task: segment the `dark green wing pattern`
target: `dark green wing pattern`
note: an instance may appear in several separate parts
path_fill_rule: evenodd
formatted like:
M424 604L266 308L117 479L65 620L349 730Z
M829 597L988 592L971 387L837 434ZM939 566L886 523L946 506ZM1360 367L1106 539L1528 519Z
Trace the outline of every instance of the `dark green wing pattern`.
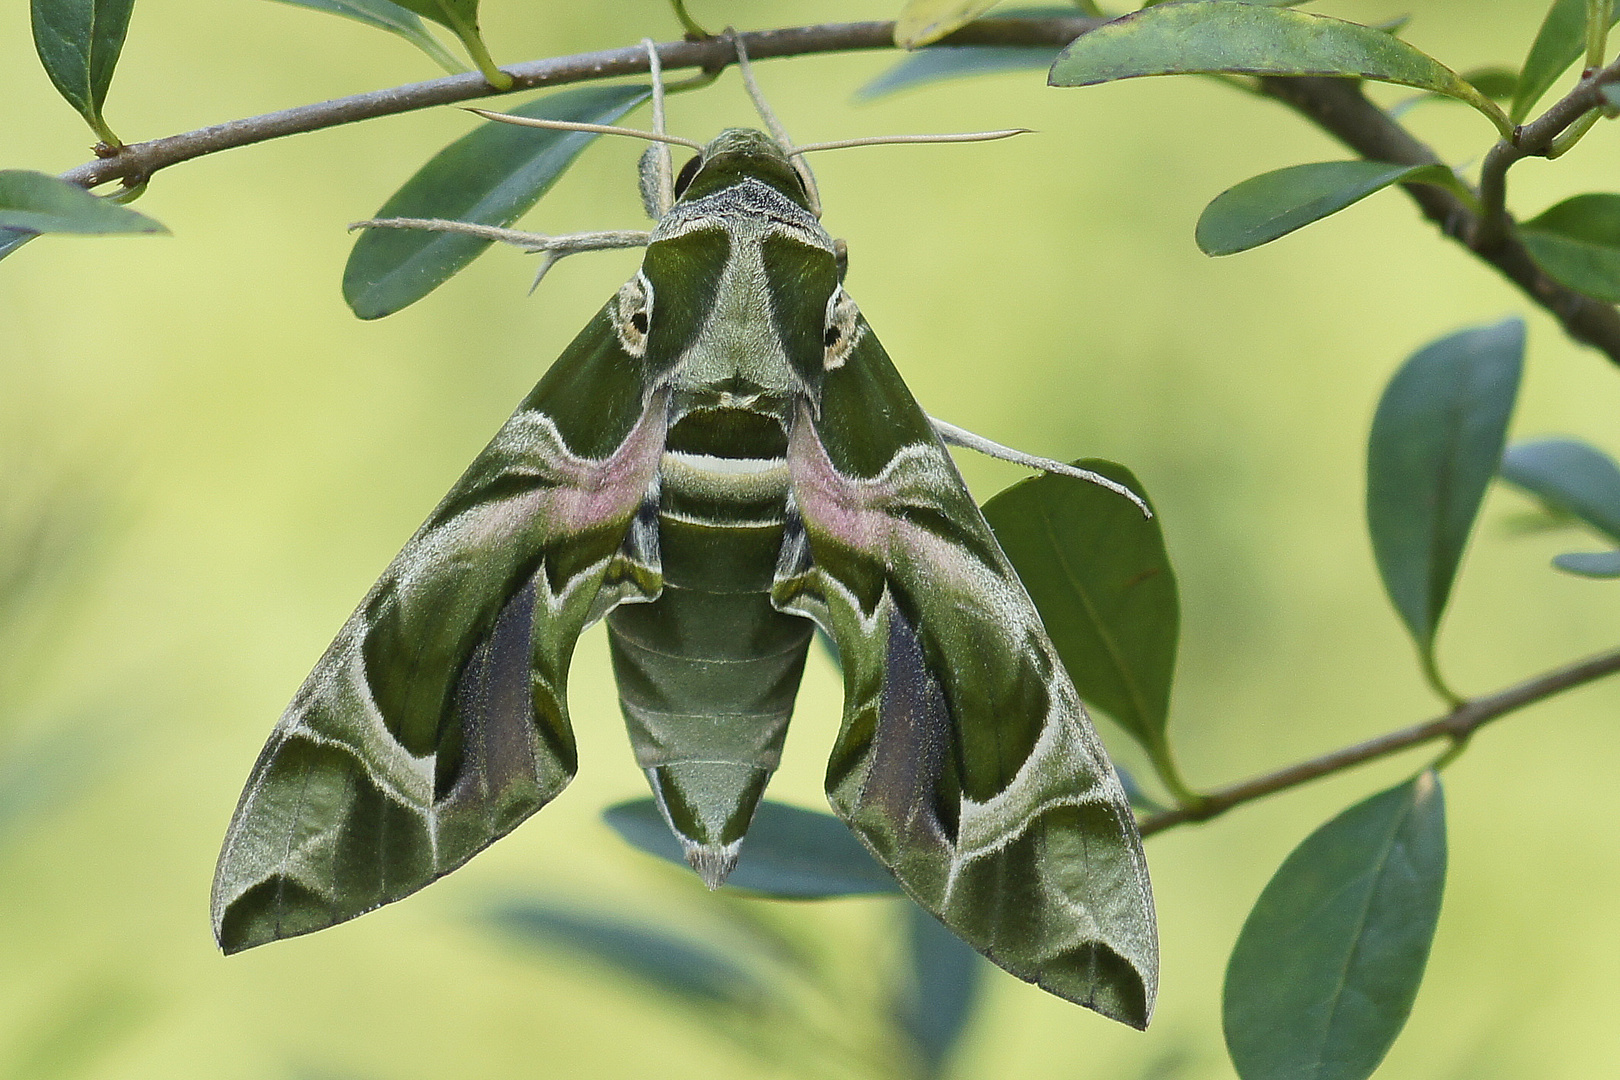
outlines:
M1157 987L1157 945L1151 893L1139 837L1125 795L1024 589L999 548L944 448L865 323L856 317L851 348L829 358L818 416L807 403L792 434L789 453L793 498L803 534L784 551L775 596L780 607L818 620L839 646L845 677L846 713L828 772L828 796L835 809L920 904L1003 968L1054 993L1137 1027L1147 1024Z
M338 635L282 718L254 768L225 839L212 895L215 933L226 952L320 929L405 896L458 866L557 795L575 772L575 747L566 712L565 683L575 640L588 624L620 600L655 596L660 586L655 529L645 512L665 440L663 400L644 401L639 362L625 351L605 309L566 351L397 557Z

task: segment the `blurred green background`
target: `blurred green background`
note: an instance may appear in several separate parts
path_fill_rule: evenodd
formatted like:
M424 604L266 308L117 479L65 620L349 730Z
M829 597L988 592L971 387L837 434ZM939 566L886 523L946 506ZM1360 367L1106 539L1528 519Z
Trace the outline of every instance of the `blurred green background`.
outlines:
M532 260L497 250L422 303L376 324L355 321L338 295L349 221L364 217L470 118L450 108L281 140L165 171L138 206L172 228L173 238L42 239L0 264L0 523L15 537L47 506L54 569L0 614L0 1077L261 1078L718 1077L760 1075L760 1062L658 997L560 952L513 947L483 921L493 904L528 896L707 933L717 913L697 880L627 848L597 819L603 805L645 792L624 737L599 627L582 642L571 687L582 765L571 790L518 832L422 895L327 932L223 960L208 934L207 893L218 843L252 759L291 694L375 576L539 375L637 262L634 252L569 259L526 299ZM1039 74L999 75L853 106L852 92L894 58L862 54L762 63L760 81L799 140L1024 125L1040 133L1000 145L852 150L816 158L830 231L849 240L851 290L926 409L1035 454L1125 461L1154 495L1181 579L1186 624L1171 729L1190 780L1214 786L1437 713L1373 570L1361 509L1364 436L1381 385L1402 357L1443 332L1522 311L1532 332L1515 438L1563 432L1619 452L1620 371L1567 341L1550 319L1428 226L1393 192L1254 253L1211 261L1192 245L1198 210L1225 187L1268 168L1347 156L1289 112L1202 79L1151 79L1086 90L1047 90ZM1612 837L1620 809L1620 685L1610 680L1496 724L1446 773L1453 859L1427 984L1380 1077L1589 1079L1620 1065L1620 861ZM958 1059L958 1076L1134 1079L1177 1055L1185 1078L1228 1077L1217 1003L1224 960L1248 907L1285 853L1324 818L1421 764L1412 754L1150 841L1163 938L1163 990L1152 1030L1140 1035L996 973ZM355 24L263 0L142 0L106 112L130 141L437 74L410 46ZM1512 529L1527 500L1498 490L1489 500L1442 637L1441 659L1458 689L1475 695L1616 642L1616 586L1558 575L1547 559L1581 543ZM483 22L496 59L507 62L679 36L663 1L488 3ZM22 3L0 8L0 130L5 166L58 172L85 159L91 138L37 66ZM1521 61L1545 0L1343 0L1317 9L1367 22L1412 13L1407 39L1458 69ZM870 898L770 909L824 954L852 993L890 977L897 906ZM540 231L640 227L632 143L599 141L526 221ZM841 700L831 664L813 659L774 797L814 807ZM1605 126L1565 159L1517 169L1511 205L1524 216L1576 192L1612 188L1620 147ZM692 0L697 19L746 28L892 16L898 0ZM673 130L698 139L753 118L733 72L672 104ZM1431 103L1409 119L1453 164L1478 159L1493 133L1471 110ZM970 457L961 466L982 500L1022 475L1014 468Z

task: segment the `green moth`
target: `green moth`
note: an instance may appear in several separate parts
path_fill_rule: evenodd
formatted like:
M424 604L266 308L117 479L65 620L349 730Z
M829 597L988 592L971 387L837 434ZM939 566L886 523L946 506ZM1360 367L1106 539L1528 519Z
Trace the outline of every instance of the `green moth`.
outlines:
M389 566L300 689L256 763L227 834L212 895L214 932L227 953L326 927L406 896L457 867L561 793L577 767L564 690L574 644L585 627L605 617L622 707L638 763L691 864L712 888L726 880L778 758L815 627L831 636L843 666L846 708L825 781L831 806L917 902L1001 967L1058 995L1140 1028L1150 1017L1157 981L1157 939L1147 869L1128 802L1031 602L964 485L941 439L975 441L921 411L842 283L843 252L821 225L813 178L785 137L742 128L723 131L673 178L657 97L655 146L644 159L643 189L657 225L650 234L588 234L575 249L605 246L603 235L647 244L642 269L595 315Z

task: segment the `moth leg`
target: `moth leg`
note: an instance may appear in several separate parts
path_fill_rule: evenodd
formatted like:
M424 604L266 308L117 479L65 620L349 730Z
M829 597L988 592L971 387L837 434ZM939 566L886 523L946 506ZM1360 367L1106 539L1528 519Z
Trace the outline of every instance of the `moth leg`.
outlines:
M764 97L755 79L743 40L733 32L733 42L737 56L737 64L748 94L767 129L786 152L794 146L784 126ZM801 156L794 155L789 158L804 184L811 211L818 220L822 215L822 208L817 185L810 167Z
M352 223L349 230L364 228L396 228L454 233L512 245L530 253L544 253L545 259L530 288L531 294L553 265L568 255L589 251L621 249L646 246L650 242L651 232L633 230L588 232L553 236L447 219L387 218L366 220Z
M654 142L644 151L640 167L642 196L646 212L655 221L660 220L672 208L674 200L673 166L668 143ZM648 54L652 87L653 133L662 136L667 135L665 108L665 89L660 56L655 43L649 38L644 38L642 43Z
M930 416L929 421L936 433L946 444L972 450L990 457L1020 465L1097 484L1124 497L1141 509L1145 517L1152 518L1152 513L1143 499L1129 488L1098 473L1073 466L1057 460L1033 456L1008 447L942 420Z

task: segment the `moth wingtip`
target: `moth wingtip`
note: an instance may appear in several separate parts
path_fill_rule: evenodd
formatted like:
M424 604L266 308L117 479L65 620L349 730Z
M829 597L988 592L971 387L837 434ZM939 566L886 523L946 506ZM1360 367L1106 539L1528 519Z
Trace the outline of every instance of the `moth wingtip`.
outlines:
M686 861L712 892L723 885L737 864L740 853L741 840L726 845L700 844L683 839Z

